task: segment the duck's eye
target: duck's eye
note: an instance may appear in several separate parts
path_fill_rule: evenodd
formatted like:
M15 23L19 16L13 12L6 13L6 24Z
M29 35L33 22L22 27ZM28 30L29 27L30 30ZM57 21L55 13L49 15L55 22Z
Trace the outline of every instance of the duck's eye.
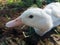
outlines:
M31 15L30 14L29 18L33 18L35 16Z

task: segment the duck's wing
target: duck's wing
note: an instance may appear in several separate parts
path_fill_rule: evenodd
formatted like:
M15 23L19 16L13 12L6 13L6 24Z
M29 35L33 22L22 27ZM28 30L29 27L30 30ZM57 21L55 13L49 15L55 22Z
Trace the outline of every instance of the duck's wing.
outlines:
M60 6L55 6L57 7L53 7L52 12L52 13L55 17L60 18Z
M46 13L52 17L54 27L60 25L60 3L53 3L49 4L43 9Z
M54 9L53 7L52 13L55 17L60 18L60 9L56 8Z

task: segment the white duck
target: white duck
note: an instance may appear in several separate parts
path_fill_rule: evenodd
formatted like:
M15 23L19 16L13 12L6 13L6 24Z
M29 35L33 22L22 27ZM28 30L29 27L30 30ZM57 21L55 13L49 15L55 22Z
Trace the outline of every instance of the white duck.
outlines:
M25 11L20 15L22 16L20 16L14 20L10 21L7 23L6 24L7 27L11 27L18 26L24 24L30 26L34 28L36 33L41 36L42 36L49 31L54 27L59 25L60 23L60 3L56 2L57 3L52 3L47 5L44 9L36 8L30 8Z

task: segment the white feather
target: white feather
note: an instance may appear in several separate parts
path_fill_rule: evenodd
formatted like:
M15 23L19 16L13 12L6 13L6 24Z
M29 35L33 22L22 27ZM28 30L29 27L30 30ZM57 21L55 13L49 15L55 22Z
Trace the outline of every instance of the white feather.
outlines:
M54 27L60 24L60 3L58 2L54 3L52 3L47 5L43 10L49 15L51 16L53 21Z

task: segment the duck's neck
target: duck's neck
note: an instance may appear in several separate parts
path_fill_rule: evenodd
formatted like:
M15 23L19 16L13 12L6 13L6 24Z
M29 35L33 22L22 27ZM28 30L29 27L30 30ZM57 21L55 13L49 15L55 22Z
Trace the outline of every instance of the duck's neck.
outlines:
M41 36L42 36L51 30L51 28L49 29L44 30L46 29L43 30L43 29L34 28L36 33Z

